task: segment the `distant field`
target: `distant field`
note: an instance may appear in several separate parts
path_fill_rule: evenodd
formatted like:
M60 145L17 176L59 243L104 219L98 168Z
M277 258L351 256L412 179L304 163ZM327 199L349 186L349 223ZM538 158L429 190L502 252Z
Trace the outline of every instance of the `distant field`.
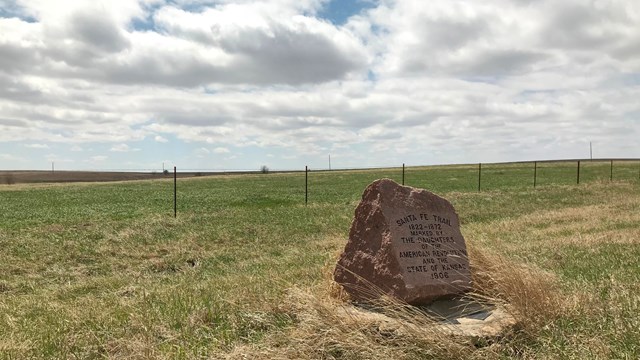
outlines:
M160 172L156 173L152 172L118 172L82 171L0 171L0 184L43 183L87 182L105 182L120 181L143 180L169 178L173 178L173 173L164 174ZM187 177L204 176L212 173L192 172L181 172L176 175L182 178Z
M491 189L507 187L525 187L534 185L534 175L536 186L567 184L575 184L578 180L578 172L577 161L545 161L536 163L534 168L534 162L482 164L480 184L482 189ZM0 170L0 184L90 182L104 182L160 179L173 177L173 173L151 172L72 171L16 171ZM444 190L456 190L465 191L478 189L478 164L468 165L415 166L405 168L405 178L408 185L438 187ZM586 182L604 180L640 180L640 160L614 160L612 167L609 160L583 160L580 164L579 181ZM310 169L310 173L323 172L331 172L340 180L340 174L347 173L352 174L359 173L370 174L375 177L375 174L393 174L400 182L402 178L402 167L391 169L335 170ZM208 176L256 174L260 171L222 172L191 171L176 173L179 178ZM296 171L276 172L275 173L295 173Z
M172 178L100 184L0 184L0 358L112 358L116 359L279 358L367 359L385 357L401 359L430 358L640 358L640 184L637 163L618 163L611 183L609 163L583 164L581 185L576 185L575 163L538 164L538 185L534 190L532 164L483 166L482 191L477 193L477 166L408 168L405 174L406 184L427 188L449 199L457 209L472 256L472 265L497 278L507 269L513 277L523 273L521 285L513 280L511 292L490 294L514 302L519 325L502 339L487 343L448 339L440 346L428 334L406 339L363 324L355 326L331 318L338 303L329 280L337 255L344 246L354 209L366 184L383 176L401 182L401 168L364 171L312 172L309 176L309 205L304 205L304 173L264 174L183 178L178 181L178 218L173 218Z

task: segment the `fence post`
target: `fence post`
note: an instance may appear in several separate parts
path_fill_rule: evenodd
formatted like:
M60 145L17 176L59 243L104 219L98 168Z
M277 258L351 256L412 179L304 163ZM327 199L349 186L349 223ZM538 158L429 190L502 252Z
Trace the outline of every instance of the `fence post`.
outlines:
M305 166L305 205L307 205L308 201L308 166Z
M405 165L403 162L402 167L402 184L404 187L405 183Z
M613 179L613 160L611 160L610 163L610 181L614 180Z
M581 183L580 182L580 160L578 160L577 165L577 184Z
M176 166L174 166L174 218L178 217L177 216L177 173Z
M534 164L534 180L533 185L534 189L536 187L537 179L537 161L535 161Z
M483 164L479 163L478 170L478 192L482 191L481 190L481 165Z

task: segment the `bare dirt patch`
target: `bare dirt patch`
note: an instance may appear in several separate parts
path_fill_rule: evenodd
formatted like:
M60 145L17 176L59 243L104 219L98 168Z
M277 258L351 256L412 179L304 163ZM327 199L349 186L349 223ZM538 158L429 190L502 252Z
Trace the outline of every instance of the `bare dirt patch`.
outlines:
M0 185L26 184L35 183L50 183L105 182L128 181L140 180L169 179L173 178L172 171L166 174L159 172L120 172L98 171L57 171L53 172L49 171L0 171ZM217 175L227 175L226 173L198 172L178 172L176 177L183 178L187 178Z

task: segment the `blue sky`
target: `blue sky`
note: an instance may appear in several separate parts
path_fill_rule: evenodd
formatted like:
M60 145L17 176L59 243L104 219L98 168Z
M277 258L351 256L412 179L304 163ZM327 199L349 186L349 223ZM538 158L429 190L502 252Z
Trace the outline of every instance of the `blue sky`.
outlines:
M254 170L265 164L273 169L327 168L330 154L333 168L488 162L588 157L590 141L596 157L640 157L638 144L640 104L637 100L640 87L640 4L633 1L613 0L598 4L584 1L451 0L350 0L340 1L310 0L236 1L224 0L0 1L0 169L49 169L54 161L58 170L158 170L175 165L181 169Z
M329 21L336 25L344 25L352 16L360 14L368 9L375 8L378 2L374 0L332 0L325 4L318 13L318 17Z

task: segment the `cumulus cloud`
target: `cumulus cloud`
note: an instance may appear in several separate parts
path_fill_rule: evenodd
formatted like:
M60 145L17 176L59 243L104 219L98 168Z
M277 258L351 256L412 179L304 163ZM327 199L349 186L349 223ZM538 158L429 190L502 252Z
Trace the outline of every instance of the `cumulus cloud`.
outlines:
M197 159L204 159L209 157L211 153L211 152L208 148L204 147L201 147L194 150L193 153Z
M28 144L24 145L25 147L35 149L47 149L50 147L46 144L39 144L35 143L37 144Z
M483 2L434 0L427 5L418 0L384 1L380 7L371 11L373 23L385 30L380 32L376 39L387 49L377 69L382 73L475 76L500 76L532 72L568 65L592 65L598 62L603 62L613 65L621 62L626 66L637 68L637 61L628 56L620 55L629 51L637 55L640 49L637 45L639 36L636 24L640 17L640 5L630 1L618 1L590 2L571 0L562 2L543 0L532 3L515 1L497 0Z
M103 162L107 160L108 158L107 156L101 155L96 155L98 156L94 156L90 157L89 161L92 162Z
M111 147L110 151L113 152L131 152L140 151L140 149L138 148L132 148L128 145L123 143L122 144L118 144Z
M198 86L210 84L296 84L324 82L342 78L352 71L364 70L367 60L367 52L360 40L349 31L312 17L294 12L295 7L279 6L251 2L222 4L189 10L167 4L154 8L147 7L142 1L117 1L107 7L97 2L70 2L61 7L56 2L26 1L22 3L24 13L35 17L38 21L33 23L16 18L0 18L0 45L3 68L18 74L33 71L65 77L88 79L105 83L138 84L144 83L171 86ZM149 17L153 22L156 31L139 31L129 25L137 19Z
M62 156L58 154L51 153L44 156L47 162L64 163L73 163L76 161L73 159Z
M24 159L20 157L16 156L12 154L0 153L0 159L6 161L24 161Z
M223 154L230 153L230 150L228 148L222 147L218 147L213 150L213 152L216 154Z

